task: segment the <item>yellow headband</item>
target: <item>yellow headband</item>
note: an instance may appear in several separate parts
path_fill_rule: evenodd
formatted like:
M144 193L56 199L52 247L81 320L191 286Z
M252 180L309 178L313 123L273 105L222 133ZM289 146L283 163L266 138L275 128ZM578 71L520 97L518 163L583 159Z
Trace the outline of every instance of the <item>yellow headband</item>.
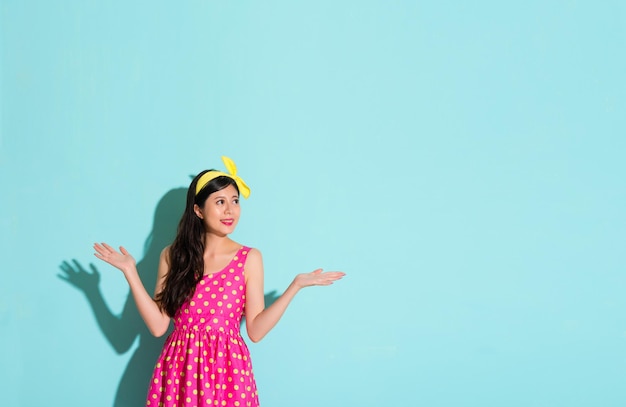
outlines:
M242 196L247 199L250 194L250 188L246 184L240 177L236 175L237 171L237 168L234 162L229 158L225 156L222 156L222 159L229 174L223 172L217 171L210 171L202 175L199 179L196 186L196 196L202 188L212 180L217 177L221 176L225 176L233 179L235 182Z

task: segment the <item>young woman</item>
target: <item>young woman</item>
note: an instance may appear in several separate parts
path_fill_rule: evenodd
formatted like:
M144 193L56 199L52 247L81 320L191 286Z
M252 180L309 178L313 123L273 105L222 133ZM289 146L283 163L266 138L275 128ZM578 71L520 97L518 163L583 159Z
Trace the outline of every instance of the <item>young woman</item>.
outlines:
M170 320L174 319L174 330L167 339L155 367L148 391L147 406L218 406L235 407L258 406L259 402L248 349L241 336L239 327L244 316L248 335L253 342L258 342L275 326L298 291L306 286L329 285L345 275L341 272L322 272L321 268L310 273L298 274L282 295L266 309L264 301L263 266L261 253L256 249L241 245L227 237L235 230L240 216L239 196L248 197L250 189L238 175L235 164L226 157L222 157L228 173L213 170L203 171L194 178L187 193L187 202L174 242L161 252L154 298L149 295L138 276L134 258L122 246L118 251L104 242L94 244L95 256L121 270L127 280L140 313L151 333L156 336L163 336L169 328Z

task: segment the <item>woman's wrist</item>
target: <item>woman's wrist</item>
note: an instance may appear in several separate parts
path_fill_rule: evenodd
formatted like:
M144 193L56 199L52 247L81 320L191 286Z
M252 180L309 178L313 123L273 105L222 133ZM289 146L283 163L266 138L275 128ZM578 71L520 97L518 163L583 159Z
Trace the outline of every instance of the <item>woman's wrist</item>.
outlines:
M122 272L128 281L129 280L137 275L138 277L138 273L136 267L136 266L133 265L133 266L122 269Z
M305 287L298 283L298 279L297 276L296 276L288 288L287 291L291 290L294 291L294 294L298 292L301 289Z

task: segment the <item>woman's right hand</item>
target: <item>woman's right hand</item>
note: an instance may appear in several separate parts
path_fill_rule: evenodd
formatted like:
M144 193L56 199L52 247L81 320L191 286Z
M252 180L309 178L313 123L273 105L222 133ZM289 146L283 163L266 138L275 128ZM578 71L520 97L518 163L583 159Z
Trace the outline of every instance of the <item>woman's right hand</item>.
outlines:
M131 270L136 270L136 261L124 247L120 246L120 251L118 252L112 247L105 243L95 243L93 247L96 253L94 253L96 257L104 261L121 270L125 274Z

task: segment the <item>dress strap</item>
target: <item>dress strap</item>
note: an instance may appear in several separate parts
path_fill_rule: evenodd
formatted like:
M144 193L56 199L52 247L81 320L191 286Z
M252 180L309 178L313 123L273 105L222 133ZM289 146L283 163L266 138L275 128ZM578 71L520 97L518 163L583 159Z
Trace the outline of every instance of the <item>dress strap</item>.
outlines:
M240 268L244 266L247 259L247 255L248 255L251 249L250 247L246 246L242 246L238 253L238 263L240 264Z

